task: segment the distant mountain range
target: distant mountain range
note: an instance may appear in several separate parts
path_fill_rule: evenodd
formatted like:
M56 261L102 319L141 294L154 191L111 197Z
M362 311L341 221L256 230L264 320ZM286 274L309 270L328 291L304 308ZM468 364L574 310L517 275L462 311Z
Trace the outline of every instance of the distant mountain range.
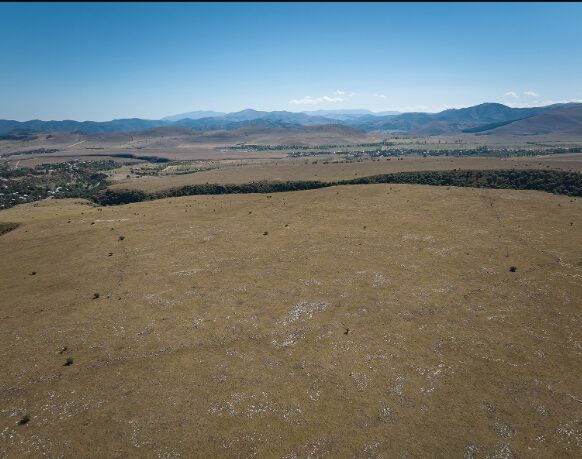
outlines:
M62 121L48 121L34 120L23 122L8 120L0 120L0 134L7 134L16 131L42 131L102 133L142 131L148 129L170 127L191 129L198 132L204 132L221 130L229 131L251 126L282 129L326 125L344 125L364 132L381 133L402 133L422 135L442 135L458 133L520 135L548 134L553 132L582 134L582 103L555 104L543 107L525 108L513 108L497 103L485 103L471 107L447 110L437 113L404 113L392 112L374 113L367 110L321 110L299 113L283 111L260 111L249 109L231 113L199 111L170 116L160 120L132 119L121 119L103 122L66 120Z
M162 118L162 120L171 121L177 121L188 118L194 120L202 118L213 117L217 117L222 116L227 114L223 112L217 112L209 110L203 110L201 111L196 111L184 113L176 115L169 116Z

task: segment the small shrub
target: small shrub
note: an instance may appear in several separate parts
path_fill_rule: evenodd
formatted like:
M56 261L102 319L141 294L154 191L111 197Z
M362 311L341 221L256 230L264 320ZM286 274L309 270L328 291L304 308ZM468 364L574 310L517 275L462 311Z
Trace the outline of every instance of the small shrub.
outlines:
M100 296L100 294L96 292L96 293L93 294L93 299L98 299Z
M63 366L69 366L73 364L73 358L69 358L71 357L67 358L65 364L64 362Z
M517 268L515 266L511 266L509 270L511 271L509 272L516 272Z
M30 420L30 419L29 415L24 415L22 418L21 417L17 423L19 425L23 425L27 424Z

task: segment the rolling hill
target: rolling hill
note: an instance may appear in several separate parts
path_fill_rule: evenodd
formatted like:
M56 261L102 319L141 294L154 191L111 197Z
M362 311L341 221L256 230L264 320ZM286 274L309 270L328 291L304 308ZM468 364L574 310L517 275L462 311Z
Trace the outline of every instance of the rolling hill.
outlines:
M425 113L405 113L400 115L379 117L373 119L359 120L351 125L366 131L373 132L402 132L425 135L435 135L466 132L479 127L492 125L496 123L506 123L527 118L549 112L558 111L573 104L557 104L544 107L524 108L513 108L497 103L485 103L480 105L459 109L449 109L435 114Z
M234 130L218 130L201 133L191 137L191 142L204 143L224 142L235 143L249 143L295 145L308 145L313 143L322 144L348 144L366 139L367 135L362 131L348 126L333 124L314 126L278 126L274 124L256 123L242 126Z
M52 121L33 120L22 122L11 120L0 120L0 134L3 134L18 130L23 131L52 132L122 132L137 131L157 127L170 125L170 122L161 120L148 120L136 118L130 119L119 119L105 122L85 121L81 122L73 120Z
M0 285L2 403L0 456L9 458L42 457L281 457L490 457L579 457L580 333L582 201L542 192L378 184L258 195L191 196L111 207L94 207L82 199L50 200L22 205L0 212L0 227L15 228L0 237Z
M555 133L574 134L582 134L582 104L573 104L564 106L549 112L544 113L516 121L488 130L489 133L509 135L535 135Z

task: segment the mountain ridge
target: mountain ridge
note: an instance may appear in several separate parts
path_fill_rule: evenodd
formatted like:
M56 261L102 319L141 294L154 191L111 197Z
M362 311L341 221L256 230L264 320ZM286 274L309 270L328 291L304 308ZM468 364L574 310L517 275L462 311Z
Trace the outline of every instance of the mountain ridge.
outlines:
M552 129L562 132L574 130L577 134L580 127L578 121L582 107L582 103L555 104L541 107L521 108L514 108L498 103L484 103L473 106L456 109L449 109L436 113L414 112L391 114L374 113L366 110L346 110L346 114L339 110L318 110L310 112L264 111L249 109L219 115L177 119L180 115L175 115L158 120L152 120L137 118L126 118L100 122L95 121L57 120L45 121L36 119L22 122L13 120L0 120L0 135L21 131L42 132L76 132L95 133L134 132L157 128L170 127L188 128L200 132L223 130L235 130L245 126L253 125L276 128L287 128L338 124L348 126L364 132L379 133L400 133L428 135L493 132L499 133L511 131L508 127L518 121L537 117L546 114L554 113L553 117L530 121L528 127L521 126L521 131L549 132L539 124L545 119L551 121ZM196 117L209 113L215 114L222 112L204 111L188 112Z

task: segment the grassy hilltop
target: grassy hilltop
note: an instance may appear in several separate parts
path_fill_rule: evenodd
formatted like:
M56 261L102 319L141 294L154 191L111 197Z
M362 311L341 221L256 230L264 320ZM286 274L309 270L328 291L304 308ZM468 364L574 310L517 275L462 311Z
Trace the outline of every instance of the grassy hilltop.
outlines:
M582 265L582 209L579 199L544 192L379 184L335 187L289 193L181 197L105 208L80 200L54 200L22 205L0 212L0 221L17 227L0 238L0 279L0 349L1 452L3 456L129 457L146 455L153 457L347 457L418 457L431 450L435 456L470 457L576 457L580 447L580 309Z

